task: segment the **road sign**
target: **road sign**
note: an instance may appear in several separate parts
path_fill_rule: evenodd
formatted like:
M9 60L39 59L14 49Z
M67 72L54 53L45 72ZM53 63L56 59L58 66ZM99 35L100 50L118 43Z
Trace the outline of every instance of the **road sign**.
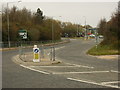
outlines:
M33 52L34 53L33 57L34 55L33 62L40 62L40 59L39 56L40 58L39 53L40 51L38 47L37 49L37 45L34 45Z
M27 30L19 30L19 34L22 39L27 39Z
M37 47L35 50L34 48L34 53L38 53L39 51L39 49Z

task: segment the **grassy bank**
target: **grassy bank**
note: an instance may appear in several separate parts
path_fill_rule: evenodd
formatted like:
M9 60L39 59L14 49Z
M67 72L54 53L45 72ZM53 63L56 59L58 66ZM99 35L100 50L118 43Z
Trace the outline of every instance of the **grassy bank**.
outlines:
M108 45L98 45L96 49L96 46L95 46L89 50L88 49L87 54L94 55L120 55L119 51L117 50L119 49L114 49L112 46Z

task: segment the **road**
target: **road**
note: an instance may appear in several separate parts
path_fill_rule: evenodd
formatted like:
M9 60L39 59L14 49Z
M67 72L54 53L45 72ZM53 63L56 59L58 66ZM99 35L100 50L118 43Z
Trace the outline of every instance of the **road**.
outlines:
M2 88L106 88L117 87L116 84L118 84L118 72L114 72L118 70L118 60L103 60L92 57L85 54L86 50L87 50L96 44L94 40L85 41L81 40L71 40L71 43L69 43L61 45L56 46L56 58L61 60L64 62L58 65L48 66L40 66L36 67L34 66L30 66L30 68L33 68L37 70L41 70L49 73L50 74L46 74L38 72L33 71L20 66L21 65L16 64L12 61L12 57L18 54L18 50L3 51L2 60L3 60L2 63ZM32 49L27 49L26 52L32 51Z

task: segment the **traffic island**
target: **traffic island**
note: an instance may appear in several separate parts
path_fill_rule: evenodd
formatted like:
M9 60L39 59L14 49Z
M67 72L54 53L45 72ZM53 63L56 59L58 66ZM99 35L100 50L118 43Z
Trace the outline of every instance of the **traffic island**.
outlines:
M24 55L21 57L18 55L17 55L12 58L13 62L15 62L17 64L28 66L45 66L49 65L58 64L62 62L60 60L56 60L54 61L50 60L45 57L41 59L40 58L40 62L33 62L33 55L32 57L31 53L26 53L26 55ZM26 56L27 54L27 58Z

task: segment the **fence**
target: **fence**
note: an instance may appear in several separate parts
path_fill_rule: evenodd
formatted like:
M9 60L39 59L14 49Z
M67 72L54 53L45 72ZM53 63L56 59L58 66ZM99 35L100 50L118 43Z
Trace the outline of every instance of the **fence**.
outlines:
M10 47L18 47L22 45L23 46L32 46L36 44L36 45L45 44L52 42L51 40L47 40L45 41L21 41L15 42L11 41L10 43ZM9 48L9 46L8 42L0 42L1 49L2 48ZM55 42L59 42L61 40L55 40L57 41L53 41Z

